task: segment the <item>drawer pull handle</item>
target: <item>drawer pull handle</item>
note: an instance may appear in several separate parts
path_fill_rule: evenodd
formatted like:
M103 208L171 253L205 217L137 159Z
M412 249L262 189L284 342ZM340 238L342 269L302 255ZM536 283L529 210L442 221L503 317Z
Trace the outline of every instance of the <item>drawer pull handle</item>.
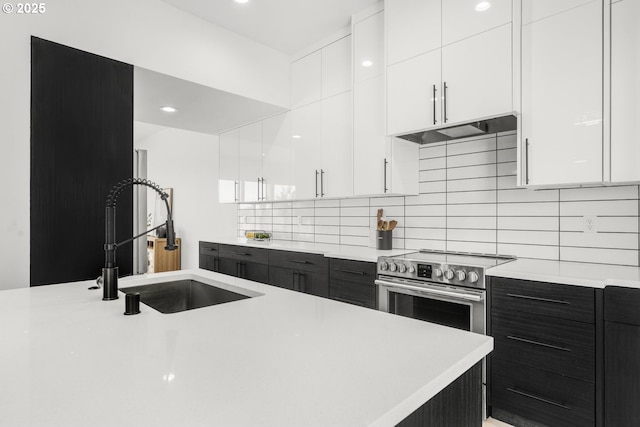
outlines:
M250 253L238 252L234 252L235 255L242 256L248 256L252 255Z
M290 262L301 264L312 264L311 262L304 260L290 260Z
M549 404L568 410L571 410L571 407L567 405L548 399L537 396L533 394L529 393L513 388L507 388L507 390L513 393L526 397L530 398Z
M570 305L571 304L569 301L550 299L538 297L524 295L508 293L507 296L515 298L531 300L545 302Z
M523 338L515 336L507 336L507 338L513 340L522 342L535 345L541 346L558 350L569 352L571 352L571 349L564 347L554 345L540 342Z
M202 250L212 252L216 252L217 250L218 249L208 248L202 248Z
M342 272L351 274L355 274L364 276L365 274L364 272L351 270L341 269L337 268L333 270L335 271Z

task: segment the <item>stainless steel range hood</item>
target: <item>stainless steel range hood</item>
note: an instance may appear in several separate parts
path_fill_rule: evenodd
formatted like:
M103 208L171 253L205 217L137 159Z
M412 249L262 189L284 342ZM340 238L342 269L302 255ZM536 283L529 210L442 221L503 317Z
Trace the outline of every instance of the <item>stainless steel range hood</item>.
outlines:
M455 139L464 138L472 136L508 131L517 129L517 121L516 117L511 115L501 117L442 128L397 136L397 137L420 144L425 144L438 142Z

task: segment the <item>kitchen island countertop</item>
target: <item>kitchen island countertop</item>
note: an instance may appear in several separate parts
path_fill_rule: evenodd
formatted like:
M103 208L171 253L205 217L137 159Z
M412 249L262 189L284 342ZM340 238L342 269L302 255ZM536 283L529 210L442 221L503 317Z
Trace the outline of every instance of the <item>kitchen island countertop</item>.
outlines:
M101 301L101 290L87 290L92 281L0 291L0 368L3 385L0 391L0 425L5 426L177 426L394 426L488 354L493 348L492 338L201 270L189 270L120 279L120 287L191 278L230 289L248 290L262 295L249 299L173 314L162 314L142 304L140 315L124 316L124 298L107 302Z

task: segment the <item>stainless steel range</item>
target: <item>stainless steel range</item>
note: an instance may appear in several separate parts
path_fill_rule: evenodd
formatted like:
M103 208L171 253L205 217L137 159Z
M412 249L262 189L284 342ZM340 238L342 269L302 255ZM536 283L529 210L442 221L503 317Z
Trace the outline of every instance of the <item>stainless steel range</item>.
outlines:
M421 250L422 251L391 257L379 257L377 263L378 309L387 312L482 334L486 334L487 315L486 302L486 286L485 273L488 268L513 260L513 257L480 254ZM486 410L486 369L483 361L483 405Z

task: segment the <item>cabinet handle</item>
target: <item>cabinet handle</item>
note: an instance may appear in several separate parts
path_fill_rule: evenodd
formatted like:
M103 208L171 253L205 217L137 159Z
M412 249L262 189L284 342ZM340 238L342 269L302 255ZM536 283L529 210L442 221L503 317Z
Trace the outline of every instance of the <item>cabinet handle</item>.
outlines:
M443 99L444 119L444 123L447 123L448 119L447 114L447 90L448 88L446 82L443 82Z
M517 294L507 293L507 296L520 299L531 300L536 301L553 303L558 304L563 304L568 305L572 304L569 301L550 299L538 297L523 295Z
M335 271L342 272L351 274L355 274L364 276L365 274L364 272L351 270L341 269L337 268L333 270Z
M387 181L387 168L388 162L386 158L384 158L384 193L386 193L388 192Z
M219 258L215 258L214 261L214 272L219 272Z
M436 111L436 86L434 83L433 88L433 124L435 125L437 124Z
M293 272L293 288L295 291L299 291L299 273L297 272Z
M217 252L217 249L205 247L204 247L200 249L206 251L211 252Z
M324 197L324 173L325 173L322 168L321 170L320 179L320 184L321 194L320 192L321 197Z
M317 198L319 196L318 187L318 177L319 173L318 170L315 170L315 197Z
M528 138L525 138L525 153L526 157L525 166L525 183L529 185L529 143Z
M239 181L235 180L237 181L234 181L234 201L237 202L239 201L238 194Z
M305 274L303 273L298 273L298 290L301 292L306 293L306 287Z
M252 255L250 253L238 252L234 252L235 255L242 256L248 256Z
M552 400L537 396L533 394L526 392L513 388L507 388L508 391L522 396L530 398L549 404L568 410L572 410L570 406Z
M290 262L302 264L312 264L311 262L304 260L289 260Z
M236 262L236 277L242 277L241 274L241 264L240 262Z
M265 201L266 199L265 190L266 188L265 183L265 179L266 178L262 177L262 200Z
M507 338L512 340L526 343L544 347L563 351L570 352L571 352L571 349L564 347L554 345L540 342L523 338L515 336L507 336Z

